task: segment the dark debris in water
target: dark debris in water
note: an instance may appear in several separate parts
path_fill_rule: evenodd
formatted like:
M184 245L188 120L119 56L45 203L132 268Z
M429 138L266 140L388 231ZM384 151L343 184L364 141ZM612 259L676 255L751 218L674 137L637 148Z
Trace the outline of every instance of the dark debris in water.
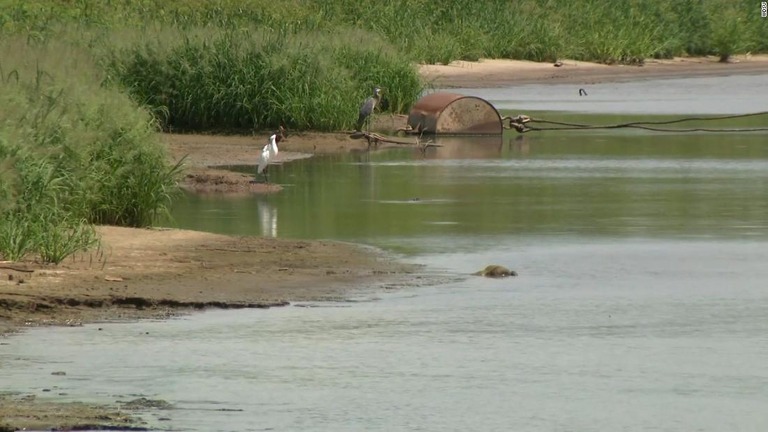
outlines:
M56 428L51 429L51 431L150 431L151 429L145 427L131 426L114 426L110 425L88 424L83 424L79 425L75 425L70 427L60 429Z
M127 402L118 401L122 409L131 410L158 409L165 410L174 408L172 404L166 401L162 400L156 400L150 399L143 397L141 397Z

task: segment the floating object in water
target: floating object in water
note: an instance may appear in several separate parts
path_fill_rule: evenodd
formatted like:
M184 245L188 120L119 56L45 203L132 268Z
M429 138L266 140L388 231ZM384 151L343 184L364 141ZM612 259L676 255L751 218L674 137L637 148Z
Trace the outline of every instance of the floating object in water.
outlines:
M480 276L495 278L499 278L513 276L517 276L518 273L503 266L497 265L489 265L484 269L480 271L473 273L473 275Z
M487 101L478 97L442 92L425 95L413 105L408 117L408 124L412 133L420 134L459 135L501 135L503 131L500 115L494 106Z

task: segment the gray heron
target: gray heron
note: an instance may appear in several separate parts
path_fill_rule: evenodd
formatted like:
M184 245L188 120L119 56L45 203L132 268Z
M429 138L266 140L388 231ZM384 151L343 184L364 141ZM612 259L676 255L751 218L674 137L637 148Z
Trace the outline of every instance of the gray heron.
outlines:
M373 95L367 98L362 104L359 111L359 115L356 127L356 131L362 131L362 126L369 118L379 103L381 99L381 90L378 86L373 88Z

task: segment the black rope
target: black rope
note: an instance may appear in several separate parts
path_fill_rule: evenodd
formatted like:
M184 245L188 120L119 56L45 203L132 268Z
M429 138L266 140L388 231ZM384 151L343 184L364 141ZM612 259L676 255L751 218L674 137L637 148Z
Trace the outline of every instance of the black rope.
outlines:
M524 132L533 131L547 131L570 130L585 130L604 129L627 128L632 128L660 132L734 132L759 132L764 131L768 132L768 127L764 128L725 129L697 128L678 129L664 128L658 128L640 125L610 125L606 126L573 127L540 128L533 126L527 126Z
M677 132L681 133L694 132L759 132L768 131L768 127L748 128L722 128L718 129L710 128L689 128L681 129L659 128L648 125L666 125L694 121L702 121L723 120L768 115L767 111L762 112L731 115L700 117L687 117L678 119L651 121L641 121L604 125L595 125L579 123L563 122L550 120L530 118L524 126L523 130L517 127L515 128L521 133L532 131L569 130L587 130L602 129L635 128L645 130L661 132ZM540 123L560 126L562 127L541 127L531 126L530 123Z

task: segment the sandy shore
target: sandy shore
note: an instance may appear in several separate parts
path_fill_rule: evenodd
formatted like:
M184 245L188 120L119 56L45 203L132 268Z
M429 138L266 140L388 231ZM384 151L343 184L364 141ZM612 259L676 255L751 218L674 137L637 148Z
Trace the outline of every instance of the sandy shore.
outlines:
M477 62L456 61L446 65L420 65L420 74L438 88L464 87L471 88L483 88L532 83L593 84L650 79L709 76L725 76L735 74L753 74L768 73L768 54L734 56L730 63L720 63L718 57L677 58L660 60L649 59L642 66L624 65L609 65L569 60L561 60L562 65L558 67L551 63L540 63L525 61L488 59Z
M79 325L88 322L167 316L210 307L229 308L264 308L286 305L294 301L344 299L351 291L386 283L393 285L413 283L417 267L400 264L378 251L344 243L225 236L191 231L98 227L102 240L101 249L69 259L59 266L45 266L30 262L16 263L0 262L0 343L13 343L9 332L31 326L48 325ZM768 55L735 57L735 63L718 63L715 58L647 61L644 66L611 66L565 60L562 66L519 61L493 60L422 66L420 73L436 87L482 87L534 83L595 83L658 78L768 73ZM267 133L252 136L164 135L172 162L184 158L186 174L181 187L200 193L279 193L279 185L252 182L255 176L227 170L234 165L255 167L258 150L266 143ZM38 401L35 395L0 395L0 432L4 423L14 427L44 429L106 424L141 428L134 420L112 407L99 407ZM366 150L366 141L352 138L346 133L289 133L275 162L285 163L317 154ZM379 116L377 127L392 130L404 124L405 117Z
M346 298L349 289L372 285L412 273L417 267L398 263L383 253L363 246L331 241L303 241L253 237L237 237L177 229L137 229L102 226L96 229L101 238L101 249L75 256L56 266L49 266L28 262L0 262L0 317L8 326L23 327L46 325L79 325L84 322L164 316L180 311L196 310L208 307L231 308L266 308L285 305L294 301L340 300Z

